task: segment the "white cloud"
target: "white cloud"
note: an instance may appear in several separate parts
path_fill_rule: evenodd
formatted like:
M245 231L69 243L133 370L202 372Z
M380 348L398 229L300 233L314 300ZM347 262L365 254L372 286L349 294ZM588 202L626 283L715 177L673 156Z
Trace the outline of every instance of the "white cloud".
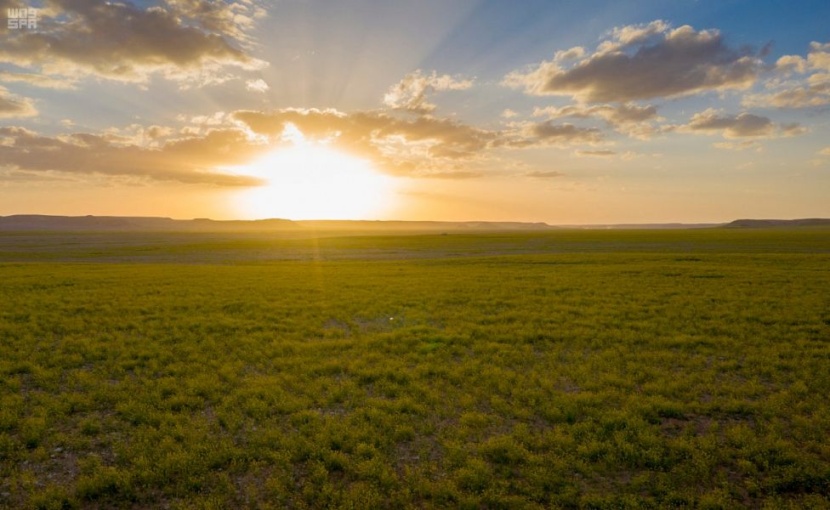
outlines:
M262 79L257 79L251 80L246 81L246 89L249 91L262 93L267 92L270 88L266 82Z
M434 71L429 75L422 74L421 70L417 70L405 76L400 82L391 87L384 97L383 102L387 107L422 114L429 113L435 110L436 106L427 101L427 96L434 91L460 90L469 89L473 84L473 80L455 77L445 74L440 76Z
M822 106L830 104L830 43L812 42L806 58L796 55L786 55L779 58L775 66L776 73L775 77L767 82L767 87L772 92L765 93L751 94L744 97L742 104L749 107L805 108ZM788 78L782 81L781 77Z

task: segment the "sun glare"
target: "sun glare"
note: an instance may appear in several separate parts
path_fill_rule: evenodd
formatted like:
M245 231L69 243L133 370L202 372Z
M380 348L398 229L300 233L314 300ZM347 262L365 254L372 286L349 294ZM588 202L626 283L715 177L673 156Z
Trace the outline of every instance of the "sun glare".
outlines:
M264 179L267 184L246 192L239 197L238 207L246 216L260 218L317 219L380 219L387 207L392 188L392 179L374 170L370 162L341 152L318 143L303 141L289 147L276 150L241 170L245 173Z

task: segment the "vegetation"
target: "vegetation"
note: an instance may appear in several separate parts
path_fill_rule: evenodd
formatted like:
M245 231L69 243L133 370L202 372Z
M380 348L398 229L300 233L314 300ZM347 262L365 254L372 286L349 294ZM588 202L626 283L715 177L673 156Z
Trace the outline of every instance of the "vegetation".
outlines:
M712 230L697 231L528 233L291 238L195 234L0 234L0 468L0 506L15 508L324 508L649 508L830 508L830 230Z

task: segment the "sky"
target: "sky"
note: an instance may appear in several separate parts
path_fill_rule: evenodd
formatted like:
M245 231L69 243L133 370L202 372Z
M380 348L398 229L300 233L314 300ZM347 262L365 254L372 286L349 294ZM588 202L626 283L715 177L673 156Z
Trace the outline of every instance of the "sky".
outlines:
M830 217L830 2L821 1L655 0L624 1L494 0L227 0L99 1L85 0L0 0L0 171L0 215L27 214L161 216L180 218L248 219L252 218L529 221L556 224L718 222L741 218ZM9 20L22 8L36 9L36 26L15 27Z

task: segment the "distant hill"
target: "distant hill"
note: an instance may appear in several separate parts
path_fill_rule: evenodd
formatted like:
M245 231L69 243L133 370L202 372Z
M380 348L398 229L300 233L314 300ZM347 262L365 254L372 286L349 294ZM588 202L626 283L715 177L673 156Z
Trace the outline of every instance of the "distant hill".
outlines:
M806 219L780 220L778 219L743 219L735 220L723 226L727 228L761 228L784 227L803 227L830 226L830 219L820 218L808 218Z
M638 224L598 224L576 225L563 225L559 228L580 229L607 230L667 230L690 229L701 229L722 226L722 224L708 223L678 223Z
M124 231L128 232L143 231L218 232L281 231L366 231L427 232L490 231L503 230L545 230L557 228L543 223L497 222L381 221L321 220L308 220L296 221L281 219L247 220L231 220L225 221L205 219L181 220L164 217L73 216L27 215L0 216L0 231Z
M450 233L494 231L547 231L565 228L572 229L685 229L720 227L731 228L760 228L830 226L830 219L817 218L790 220L762 219L739 219L726 224L683 224L677 223L655 224L627 224L554 226L540 222L501 222L479 221L448 222L438 221L369 221L347 220L300 220L274 219L252 220L213 220L204 218L185 220L160 217L16 215L0 217L0 231L117 232L248 232L288 231L302 234L306 232L354 233L369 232L397 232L401 233L434 232Z
M14 215L0 218L0 231L23 231L28 230L51 231L187 231L206 232L272 230L283 229L295 229L299 227L291 220L275 219L248 221L218 221L207 219L179 220L163 217L129 217L107 216L61 216L39 215Z

